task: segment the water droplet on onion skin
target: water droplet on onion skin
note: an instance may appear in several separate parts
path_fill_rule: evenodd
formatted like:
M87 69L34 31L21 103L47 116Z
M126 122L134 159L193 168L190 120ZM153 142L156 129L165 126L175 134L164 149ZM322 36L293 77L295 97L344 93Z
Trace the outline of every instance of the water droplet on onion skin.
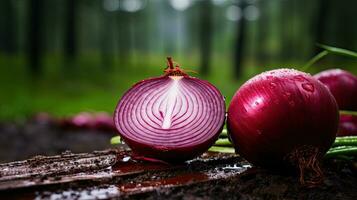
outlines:
M296 106L295 105L295 102L293 101L289 101L289 105L292 107Z
M279 104L279 100L278 99L274 99L274 103L278 105Z
M259 136L260 135L262 134L262 131L260 130L256 130Z
M314 92L314 88L313 84L309 83L304 83L303 82L302 87L305 91L311 92Z
M287 100L290 100L291 98L291 93L290 92L286 92L282 94L284 95L282 96L286 97Z
M271 82L270 85L271 89L272 89L276 88L277 84L273 82Z
M297 81L302 82L307 81L307 79L301 75L297 75L296 77L295 75L293 79Z

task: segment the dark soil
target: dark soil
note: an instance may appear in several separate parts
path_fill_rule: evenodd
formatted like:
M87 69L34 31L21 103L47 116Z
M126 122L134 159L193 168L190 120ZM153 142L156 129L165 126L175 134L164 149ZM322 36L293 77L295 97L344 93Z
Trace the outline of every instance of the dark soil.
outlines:
M300 185L297 177L293 175L285 175L257 168L251 167L247 161L235 154L207 153L198 158L179 165L172 165L135 160L125 146L103 151L95 151L91 153L73 153L66 151L54 156L36 156L27 160L0 164L0 199L114 199L118 198L125 199L236 199L329 199L357 199L357 186L356 167L354 163L341 160L325 160L322 167L325 175L324 183L314 188L307 188ZM90 152L94 149L103 149L109 146L109 140L113 133L107 133L95 131L62 129L52 123L29 122L25 124L4 124L0 125L1 137L1 160L16 160L39 154L53 155L64 149L68 149L78 152ZM10 151L15 151L17 153L5 154Z

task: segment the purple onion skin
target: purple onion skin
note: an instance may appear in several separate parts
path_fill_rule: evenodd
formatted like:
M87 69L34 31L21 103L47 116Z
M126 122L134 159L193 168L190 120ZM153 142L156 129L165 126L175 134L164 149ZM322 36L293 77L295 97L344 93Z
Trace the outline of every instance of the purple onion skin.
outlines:
M123 95L118 104L114 114L114 119L117 130L124 141L132 150L134 155L145 158L160 160L171 163L178 163L195 158L209 149L218 138L225 121L225 105L224 98L221 94L218 89L208 82L184 74L181 70L176 71L172 75L166 74L163 76L147 79L137 83ZM164 128L165 120L167 114L172 110L171 125ZM170 103L170 97L174 97L175 104ZM173 94L169 91L176 91ZM167 106L159 107L166 104Z
M287 169L292 167L288 160L288 156L296 149L308 146L318 148L322 156L330 148L335 139L338 126L339 115L337 103L326 87L321 83L308 74L294 70L288 69L279 69L266 72L256 76L248 81L237 91L232 100L228 109L228 116L227 120L228 130L237 152L249 161L255 165L275 169Z
M340 110L346 110L357 111L357 77L349 72L339 69L332 69L323 71L313 76L327 86L335 98Z
M357 136L357 116L345 114L341 114L340 117L339 129L337 133L337 136Z

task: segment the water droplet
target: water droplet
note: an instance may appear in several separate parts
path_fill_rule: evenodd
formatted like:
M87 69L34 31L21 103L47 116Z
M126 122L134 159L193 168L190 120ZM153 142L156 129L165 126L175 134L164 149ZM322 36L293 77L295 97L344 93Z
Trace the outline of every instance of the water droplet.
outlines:
M294 76L293 80L294 78L294 80L302 82L307 81L307 80L304 76L300 75L296 75L298 76Z
M120 144L126 144L122 137L120 139Z
M256 100L255 105L257 105L258 107L259 103L258 100L257 102Z
M127 156L123 158L122 160L123 162L127 162L132 158L130 156Z
M240 165L236 164L232 164L234 165L228 165L224 167L221 168L224 170L242 170L243 169Z
M307 91L310 92L314 92L314 88L313 84L309 83L304 83L303 85L302 83L302 88Z
M272 82L270 84L271 89L273 89L278 85L276 83Z
M293 101L289 101L289 105L292 107L296 106L295 105L295 102Z
M250 164L246 164L241 166L244 168L250 168L252 166Z

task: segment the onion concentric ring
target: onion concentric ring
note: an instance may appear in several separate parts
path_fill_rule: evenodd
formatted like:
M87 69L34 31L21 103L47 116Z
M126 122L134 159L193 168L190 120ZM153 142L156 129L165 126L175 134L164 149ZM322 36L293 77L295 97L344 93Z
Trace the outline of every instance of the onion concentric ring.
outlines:
M193 158L201 154L209 148L217 138L223 126L225 119L225 105L224 98L218 90L211 84L205 81L184 74L179 68L175 68L171 72L160 77L148 79L135 84L131 89L126 92L119 102L115 112L114 119L117 129L124 140L131 148L134 152L142 156L173 162L178 162ZM180 70L173 73L174 70Z

